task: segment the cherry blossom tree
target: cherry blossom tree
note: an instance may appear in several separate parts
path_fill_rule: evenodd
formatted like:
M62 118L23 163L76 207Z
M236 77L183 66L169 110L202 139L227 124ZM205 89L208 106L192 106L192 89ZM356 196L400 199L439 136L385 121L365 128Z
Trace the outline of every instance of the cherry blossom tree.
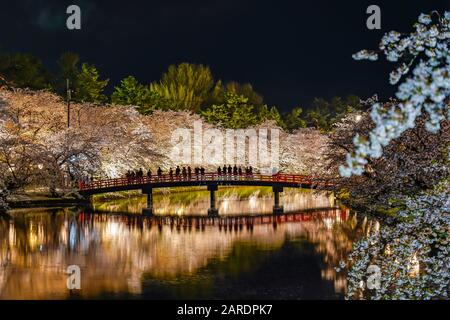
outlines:
M449 247L450 199L448 195L449 186L448 181L436 186L433 190L425 192L413 197L406 197L404 207L393 221L380 227L375 224L360 241L355 243L347 263L342 261L339 269L348 267L348 299L438 299L448 299L450 292L450 260ZM378 286L368 286L369 277L368 270L371 265L380 268Z
M396 199L405 194L412 195L432 188L443 179L447 177L449 172L447 151L450 138L449 122L445 120L441 125L442 129L435 134L429 132L426 128L427 119L422 115L416 119L416 127L405 131L401 137L392 141L385 147L382 155L378 158L368 158L365 170L361 175L353 175L349 177L341 177L338 173L339 166L345 162L346 154L353 148L352 137L370 131L375 126L370 117L370 112L360 112L347 115L343 120L335 125L328 141L325 156L325 171L333 181L337 192L339 192L342 200L352 207L377 210L390 210L398 205ZM389 104L384 107L389 108Z
M71 109L72 126L67 128L67 111L65 103L56 95L43 91L31 91L19 89L0 89L0 141L0 160L2 188L10 192L35 185L48 187L55 196L57 188L72 190L75 180L83 179L94 174L99 177L116 177L122 175L126 170L140 166L147 166L154 159L156 154L151 133L146 122L148 117L141 116L133 107L102 107L85 104L72 104Z
M282 171L309 175L323 175L326 162L326 153L328 149L328 136L313 128L300 128L290 134L286 132L281 132L280 137L280 166Z
M357 134L354 138L354 150L348 153L345 166L340 167L341 176L362 175L370 157L375 158L381 158L384 149L392 140L401 136L406 130L414 128L417 117L424 113L427 117L426 129L435 134L441 127L441 122L450 117L450 113L448 108L450 93L450 12L445 12L443 16L436 12L430 14L420 14L418 21L414 26L415 30L407 35L394 31L389 32L382 39L378 50L386 56L388 61L398 63L398 67L390 73L390 83L394 85L400 82L402 78L407 77L400 85L396 94L399 102L393 105L374 104L370 114L375 126L368 134L368 138ZM352 57L357 60L365 59L373 61L378 59L379 51L362 50Z

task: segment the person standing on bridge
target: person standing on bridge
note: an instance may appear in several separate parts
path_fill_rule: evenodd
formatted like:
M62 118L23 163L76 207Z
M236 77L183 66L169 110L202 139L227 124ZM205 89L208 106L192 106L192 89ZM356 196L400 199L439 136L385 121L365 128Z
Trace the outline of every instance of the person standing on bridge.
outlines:
M157 170L158 180L161 180L162 176L162 170L159 166Z
M180 177L181 170L179 166L177 166L175 170L175 176L178 180Z
M221 167L219 166L217 170L218 178L219 180L221 177Z
M243 171L242 170L241 166L239 166L238 170L239 180L243 179L242 178Z
M233 177L236 181L238 173L238 169L236 165L236 163L233 168L233 176L235 177Z
M230 164L228 167L228 174L231 180L232 172L232 168Z
M173 170L170 166L169 172L169 176L171 181L173 181Z
M222 173L224 177L224 179L228 178L226 177L227 173L227 169L226 165L224 165L222 171Z
M203 180L205 173L205 168L202 166L200 169L200 173Z
M187 172L186 167L183 166L182 171L183 180L186 180L187 178Z
M188 179L191 180L192 178L192 170L190 166L189 165L187 169L188 175Z

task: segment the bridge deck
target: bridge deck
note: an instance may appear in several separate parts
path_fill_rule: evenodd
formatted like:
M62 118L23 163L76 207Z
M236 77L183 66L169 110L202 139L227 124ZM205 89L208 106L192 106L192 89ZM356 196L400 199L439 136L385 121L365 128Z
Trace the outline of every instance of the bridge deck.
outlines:
M326 188L333 185L326 181L304 175L283 174L269 175L260 174L242 175L220 175L216 173L206 173L203 175L193 175L185 177L181 176L177 177L166 174L159 177L155 176L131 179L127 178L120 178L94 181L90 183L80 183L79 187L80 193L87 195L130 190L136 190L150 188L176 187L191 186L201 186L218 185L229 186L233 185L240 186L261 186L282 187L305 188L314 188L319 187Z

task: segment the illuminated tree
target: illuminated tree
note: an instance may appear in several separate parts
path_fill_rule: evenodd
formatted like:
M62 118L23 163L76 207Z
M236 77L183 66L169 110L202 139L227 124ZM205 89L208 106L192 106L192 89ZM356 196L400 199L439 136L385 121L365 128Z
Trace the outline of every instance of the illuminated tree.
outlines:
M162 75L161 81L150 85L150 89L158 94L167 104L164 109L181 110L188 110L197 112L209 96L214 85L214 79L208 66L185 63L182 64L169 66L167 72Z
M400 103L387 107L381 103L374 104L370 115L375 126L368 134L368 138L357 134L354 138L354 150L349 153L346 160L346 165L339 168L342 176L361 175L364 171L370 157L375 158L381 158L384 148L393 140L401 136L406 130L414 128L417 117L423 113L427 114L428 119L425 125L427 130L433 133L439 132L441 121L449 118L450 114L448 108L450 92L450 12L445 12L442 17L436 12L429 14L420 14L418 21L414 26L415 30L409 34L404 34L394 31L385 34L378 48L386 55L387 61L399 63L398 67L390 73L390 84L397 84L405 76L409 75L398 88L397 97ZM352 56L358 60L363 59L378 60L378 51L363 50Z

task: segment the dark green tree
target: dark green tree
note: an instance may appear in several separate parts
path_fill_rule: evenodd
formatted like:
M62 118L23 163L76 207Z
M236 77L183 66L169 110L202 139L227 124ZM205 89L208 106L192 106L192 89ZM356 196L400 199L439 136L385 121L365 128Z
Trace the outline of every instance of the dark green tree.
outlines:
M278 110L275 106L270 107L267 105L262 105L260 106L255 108L258 118L261 123L267 120L271 120L275 121L277 125L284 129L285 129L285 126L284 121L281 115Z
M85 102L102 103L106 101L107 97L103 93L103 92L109 81L109 79L104 80L100 80L100 76L98 71L95 66L90 65L86 63L83 63L81 69L81 70L76 79L75 86L74 100L80 102Z
M314 99L304 117L307 126L322 130L323 131L331 131L333 124L339 122L346 114L359 110L363 110L363 108L358 97L353 95L350 95L344 98L340 97L333 97L329 102L322 98L316 98Z
M285 128L290 132L292 132L300 128L302 128L306 127L306 122L303 118L303 109L300 107L296 107L293 109L288 113L284 115L284 119Z
M248 99L248 103L256 107L260 107L264 104L262 95L261 95L255 91L252 85L248 83L243 84L233 81L227 82L224 86L220 80L216 84L214 88L211 92L209 99L207 99L203 107L207 107L213 104L221 104L225 103L224 97L226 92L231 92L245 97Z
M343 99L343 98L339 97L333 97L331 101L330 106L332 114L330 121L330 125L339 122L343 118L349 113L354 112L359 110L361 111L363 110L362 105L360 102L360 98L354 95L349 95Z
M231 92L226 92L224 97L225 103L218 105L213 105L209 107L201 113L207 122L219 125L228 128L239 129L248 127L259 123L258 117L255 113L254 106L249 104L248 103L248 98Z
M13 54L4 53L0 55L0 73L11 85L23 88L27 87L31 89L52 89L52 74L47 70L40 59L32 55L19 53Z
M225 91L230 92L232 92L245 97L248 98L248 103L253 105L257 107L263 105L263 99L262 95L261 95L254 90L253 86L249 83L241 84L237 82L231 81L233 82L228 82L225 86Z
M168 104L169 103L156 92L151 90L148 87L147 96L147 97L144 104L142 105L138 105L137 109L141 114L148 115L152 113L156 110L164 110Z
M322 98L314 98L314 99L309 109L306 113L305 118L306 123L308 127L313 127L324 131L328 131L330 127L329 120L332 116L329 102Z
M149 92L149 88L146 87L138 82L134 76L128 76L122 80L120 84L114 88L114 91L111 97L111 101L116 104L142 106L146 104L147 102Z
M117 104L126 105L132 105L137 106L140 113L145 114L150 114L156 109L164 109L166 103L163 99L158 93L151 90L150 87L140 84L133 76L129 76L122 80L120 84L114 88L114 91L111 97L112 102Z
M75 93L78 89L75 87L77 78L80 72L79 66L78 66L80 58L78 54L71 52L64 52L59 58L57 62L58 70L56 82L57 82L55 86L58 93L62 95L66 94L67 82L67 78L69 81L70 87Z

